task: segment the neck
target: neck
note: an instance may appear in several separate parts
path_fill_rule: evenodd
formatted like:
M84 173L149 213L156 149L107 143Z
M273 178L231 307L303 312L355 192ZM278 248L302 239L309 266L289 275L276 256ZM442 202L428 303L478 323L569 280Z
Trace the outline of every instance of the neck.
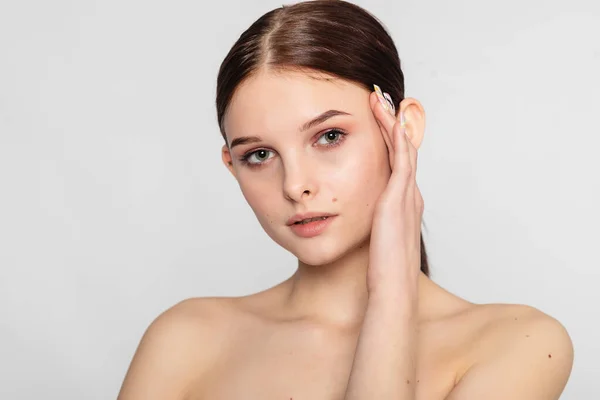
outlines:
M329 264L323 265L307 265L299 261L297 271L285 282L286 292L285 306L289 313L300 318L346 329L358 328L362 323L368 300L368 294L366 280L369 256L369 243L367 242L341 258ZM421 298L423 290L430 280L421 272L419 283L419 298Z

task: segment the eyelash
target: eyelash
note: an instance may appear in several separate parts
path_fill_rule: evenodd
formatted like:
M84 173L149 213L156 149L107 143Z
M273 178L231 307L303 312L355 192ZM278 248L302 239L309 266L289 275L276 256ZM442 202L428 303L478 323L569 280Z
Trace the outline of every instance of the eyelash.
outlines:
M262 162L257 163L253 163L248 161L250 157L260 151L272 152L272 150L262 149L256 149L246 153L238 159L242 164L251 168L258 168L264 165L268 159ZM342 130L337 128L333 128L324 132L318 137L317 141L326 135L334 132L339 134L337 141L333 142L334 143L324 145L324 147L333 148L339 146L346 139L347 133Z

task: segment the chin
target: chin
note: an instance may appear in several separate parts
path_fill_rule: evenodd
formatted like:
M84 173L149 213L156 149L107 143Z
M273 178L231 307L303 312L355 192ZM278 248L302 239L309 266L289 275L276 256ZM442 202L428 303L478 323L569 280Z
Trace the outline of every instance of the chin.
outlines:
M298 259L301 262L307 265L314 266L321 266L330 264L338 260L344 256L348 252L341 249L325 248L314 248L310 249L304 250L291 251Z
M323 234L313 238L307 239L298 237L294 235L283 235L279 236L268 233L271 238L277 243L295 256L301 262L307 265L314 266L322 266L334 263L365 244L369 237L368 232L363 235L358 235L353 237L338 235L331 235Z

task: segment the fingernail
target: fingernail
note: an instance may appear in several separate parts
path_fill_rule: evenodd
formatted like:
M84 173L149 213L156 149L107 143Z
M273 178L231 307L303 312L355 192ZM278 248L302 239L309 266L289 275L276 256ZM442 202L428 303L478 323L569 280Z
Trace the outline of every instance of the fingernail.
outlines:
M390 107L389 104L385 98L379 86L375 84L373 86L379 100L383 107L386 111L390 111Z
M396 112L394 104L390 95L386 92L384 92L383 95L385 99L389 102L390 107L390 111L394 117L396 114Z

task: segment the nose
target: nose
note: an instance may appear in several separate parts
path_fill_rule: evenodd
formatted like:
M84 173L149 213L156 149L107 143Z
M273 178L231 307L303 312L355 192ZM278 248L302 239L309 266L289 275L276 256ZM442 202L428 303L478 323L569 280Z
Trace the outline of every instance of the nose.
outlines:
M317 185L315 180L316 178L313 170L308 162L301 162L300 157L297 157L293 160L289 160L284 165L284 177L283 188L284 196L289 200L296 202L301 202L315 197L317 193Z

